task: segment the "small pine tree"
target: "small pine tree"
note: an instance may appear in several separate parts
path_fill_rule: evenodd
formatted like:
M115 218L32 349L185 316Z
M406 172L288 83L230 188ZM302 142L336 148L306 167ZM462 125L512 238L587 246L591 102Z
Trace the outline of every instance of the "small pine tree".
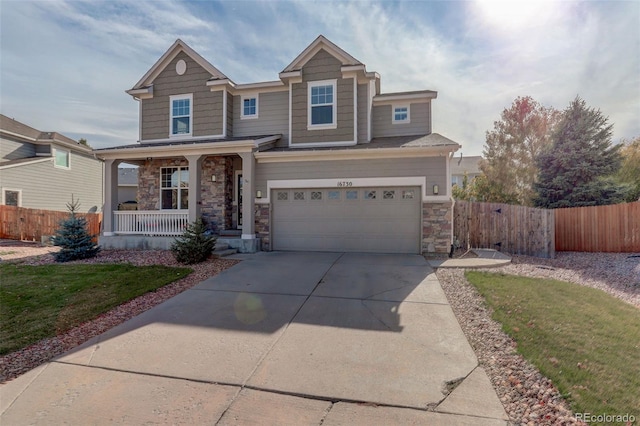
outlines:
M188 225L182 236L176 238L174 242L171 246L171 250L178 262L186 264L191 264L203 262L210 256L216 245L216 237L208 234L206 223L203 218L198 218L196 221Z
M100 249L93 241L96 235L89 235L87 228L87 223L85 218L76 214L80 205L79 200L74 200L73 195L71 202L66 205L70 213L69 217L61 222L60 226L52 240L54 245L62 247L60 251L54 254L56 262L65 262L73 260L91 258L96 256Z

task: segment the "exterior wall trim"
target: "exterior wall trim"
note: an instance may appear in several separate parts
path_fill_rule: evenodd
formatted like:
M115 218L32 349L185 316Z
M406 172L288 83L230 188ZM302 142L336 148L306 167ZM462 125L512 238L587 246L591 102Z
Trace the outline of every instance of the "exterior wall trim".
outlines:
M349 182L349 186L357 187L406 186L417 186L421 188L421 196L422 202L451 202L450 196L426 196L427 183L426 177L416 176L409 176L407 177L383 177L361 178L344 178L314 179L269 180L267 180L267 190L263 197L255 200L256 204L271 204L270 196L273 189L288 188L320 188L343 187L342 183Z
M405 158L444 156L451 152L450 148L443 151L442 147L436 147L430 148L420 147L418 148L393 148L363 149L324 151L295 151L273 152L256 152L255 155L258 163L290 162L295 161L324 161L379 158ZM295 144L300 146L311 147L306 144ZM337 142L335 146L343 146L341 142ZM355 142L347 142L351 145L355 145ZM326 143L318 146L327 146Z
M31 161L18 163L16 164L0 165L0 170L3 170L18 167L29 165L42 162L53 161L53 157L47 157L45 158L38 158Z

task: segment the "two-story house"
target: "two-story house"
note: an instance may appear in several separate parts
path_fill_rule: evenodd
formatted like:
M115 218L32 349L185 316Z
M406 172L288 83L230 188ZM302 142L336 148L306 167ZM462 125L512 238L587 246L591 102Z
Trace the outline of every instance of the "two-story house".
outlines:
M103 200L103 162L95 157L91 148L56 132L43 132L4 115L0 115L0 180L1 204L29 208L59 211L67 211L67 203L71 202L72 197L80 202L81 212L102 212Z
M237 84L179 39L128 92L139 104L139 141L135 144L94 151L105 161L105 210L104 231L99 243L106 247L168 247L174 235L187 223L202 215L216 233L229 234L238 229L238 238L230 244L244 252L265 250L352 251L391 253L449 252L452 237L452 208L449 157L461 146L431 130L431 103L438 93L427 90L381 94L381 75L367 70L365 65L321 35L278 74L276 81ZM120 161L139 165L138 211L117 211L117 169Z

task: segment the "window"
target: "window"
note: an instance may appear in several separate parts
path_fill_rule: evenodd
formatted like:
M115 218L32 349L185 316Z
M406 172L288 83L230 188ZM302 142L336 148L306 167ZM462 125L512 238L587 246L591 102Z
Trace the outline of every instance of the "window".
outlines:
M402 193L402 198L405 199L414 199L414 190L403 190Z
M304 192L299 191L295 191L294 194L294 200L303 200L305 199L304 194Z
M358 199L358 191L356 190L350 190L346 191L346 199L349 200L354 200Z
M288 199L288 192L279 191L277 194L277 200L282 201L287 201Z
M21 205L21 190L15 190L5 189L2 193L2 204L9 206L13 206L20 207Z
M392 123L410 123L410 110L408 105L402 105L400 106L393 106L392 111L393 112Z
M55 152L54 163L55 167L70 169L70 151L58 148L55 148Z
M325 80L325 81L308 82L308 129L333 129L337 127L337 123L336 114L337 110L336 99L336 80Z
M384 190L383 193L383 199L394 199L395 197L395 191L393 190Z
M364 195L365 195L364 199L376 199L376 191L374 190L370 190L372 191L365 191Z
M254 118L258 118L258 96L246 96L248 97L242 96L242 104L241 119Z
M338 191L328 191L328 199L331 200L339 200L340 198L340 192Z
M312 191L311 194L311 200L322 200L322 192L320 191Z
M190 136L192 133L192 117L191 113L192 109L192 95L185 95L171 96L170 99L171 125L170 134L171 137L182 136Z
M163 167L161 170L161 209L188 209L188 195L189 173L188 167Z

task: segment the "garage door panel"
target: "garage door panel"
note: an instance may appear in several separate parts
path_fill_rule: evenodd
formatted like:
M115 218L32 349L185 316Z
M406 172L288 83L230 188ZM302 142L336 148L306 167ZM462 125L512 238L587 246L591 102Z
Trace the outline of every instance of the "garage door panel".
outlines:
M272 195L273 204L272 233L273 249L280 250L341 251L375 252L382 253L420 253L420 241L421 205L418 196L420 188L403 188L342 188L274 190Z

